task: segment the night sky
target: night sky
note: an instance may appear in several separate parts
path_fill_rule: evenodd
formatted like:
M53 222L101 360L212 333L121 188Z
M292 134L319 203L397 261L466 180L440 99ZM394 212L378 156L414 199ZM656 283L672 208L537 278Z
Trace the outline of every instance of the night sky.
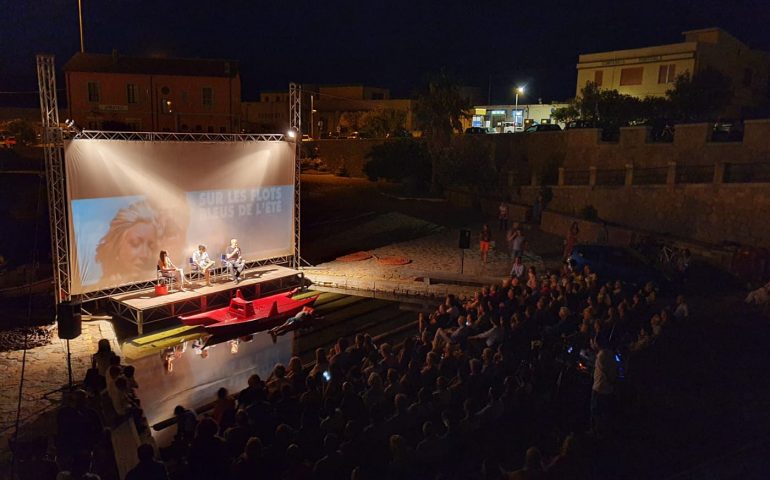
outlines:
M289 2L173 0L83 0L86 52L110 53L113 48L126 55L184 57L227 58L240 61L244 100L256 99L260 90L285 89L289 81L326 84L357 83L391 88L394 96L411 96L429 74L444 69L462 83L480 87L486 96L491 75L493 102L512 102L512 85L527 84L527 101L565 100L574 94L577 54L679 42L683 30L720 26L752 47L770 51L770 3L766 0L655 0L635 2L590 0L513 2L504 0L384 1L367 2L296 0ZM0 27L0 104L38 104L35 94L10 94L36 90L35 53L55 53L59 67L79 49L77 0L0 0L3 21Z

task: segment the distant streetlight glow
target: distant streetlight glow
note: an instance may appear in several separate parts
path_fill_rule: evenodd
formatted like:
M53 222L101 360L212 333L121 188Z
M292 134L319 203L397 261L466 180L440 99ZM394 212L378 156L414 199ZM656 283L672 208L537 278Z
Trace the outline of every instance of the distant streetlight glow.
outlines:
M518 128L518 114L519 116L518 107L518 103L519 95L524 93L524 86L520 86L515 89L515 99L514 122L514 132L516 132Z

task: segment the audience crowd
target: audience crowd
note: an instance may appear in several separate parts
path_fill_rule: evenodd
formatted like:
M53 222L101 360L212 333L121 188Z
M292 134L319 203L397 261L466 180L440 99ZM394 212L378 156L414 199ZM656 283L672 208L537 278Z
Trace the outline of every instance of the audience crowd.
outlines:
M649 283L638 288L618 282L603 283L588 269L574 273L566 268L541 275L532 267L520 270L502 284L485 287L466 300L449 295L432 313L418 315L417 332L398 345L377 342L366 333L339 339L330 350L316 349L314 363L305 369L298 357L276 365L267 379L253 374L241 392L218 390L212 411L199 415L182 405L175 408L175 436L172 444L158 452L141 413L131 366L120 366L120 360L105 347L94 355L94 370L86 384L91 394L109 399L118 421L133 421L144 444L137 454L141 461L128 478L252 479L314 479L595 478L597 442L613 438L620 427L623 404L629 400L623 384L636 355L664 333L669 323L689 316L686 300L680 295L669 309L656 286ZM86 408L74 405L63 408L59 420L60 445L71 455L76 469L82 451L94 452L102 431L101 420Z

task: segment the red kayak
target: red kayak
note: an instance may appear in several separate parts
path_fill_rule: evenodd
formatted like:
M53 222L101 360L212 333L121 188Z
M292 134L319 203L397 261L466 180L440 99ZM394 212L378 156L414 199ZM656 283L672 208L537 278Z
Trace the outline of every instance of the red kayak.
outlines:
M297 314L306 306L311 306L320 294L294 301L291 297L297 291L295 290L260 298L251 301L245 300L240 290L236 290L236 297L231 299L230 306L197 314L178 317L184 324L190 326L203 325L209 333L216 335L225 335L242 330L263 331L282 324L289 318Z

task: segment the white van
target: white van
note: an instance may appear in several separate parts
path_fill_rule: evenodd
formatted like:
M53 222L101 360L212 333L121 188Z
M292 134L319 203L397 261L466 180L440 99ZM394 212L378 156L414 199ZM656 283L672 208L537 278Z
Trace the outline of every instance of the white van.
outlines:
M505 133L515 133L516 130L514 122L502 122L502 132ZM523 130L520 126L519 131Z

